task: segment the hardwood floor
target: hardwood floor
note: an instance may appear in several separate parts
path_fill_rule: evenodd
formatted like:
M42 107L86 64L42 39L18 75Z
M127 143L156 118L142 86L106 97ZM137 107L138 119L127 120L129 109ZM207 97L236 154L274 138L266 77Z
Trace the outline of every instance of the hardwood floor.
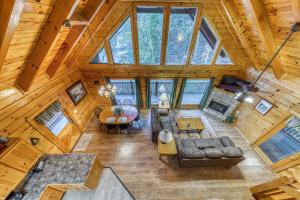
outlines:
M236 144L244 150L246 159L237 166L230 169L219 168L217 167L179 168L176 159L170 158L163 158L166 162L160 161L157 151L157 145L151 142L150 112L147 109L142 112L142 130L136 130L129 134L125 133L119 134L107 133L103 130L99 130L99 125L97 119L93 118L89 124L86 133L93 134L93 138L85 151L90 152L98 153L102 163L105 166L111 166L129 190L137 200L215 200L219 199L238 200L242 200L253 199L247 188L254 185L273 179L275 176L266 166L235 129L230 126L217 121L207 116L205 116L210 124L215 130L218 136L228 135ZM188 116L202 116L201 112L197 110L180 110L177 115Z

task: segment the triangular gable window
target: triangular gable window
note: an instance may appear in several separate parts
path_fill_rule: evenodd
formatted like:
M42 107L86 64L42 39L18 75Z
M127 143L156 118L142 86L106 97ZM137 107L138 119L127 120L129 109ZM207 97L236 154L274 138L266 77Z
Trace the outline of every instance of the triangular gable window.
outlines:
M216 64L220 65L224 64L222 65L232 65L233 63L227 53L223 47L222 50L221 50L216 62Z
M112 55L113 59L113 62L117 64L133 64L134 62L133 49L132 41L131 22L130 17L129 17L125 19L125 20L120 26L110 39L109 41Z
M211 64L216 49L219 41L217 37L214 33L206 19L203 16L200 29L195 47L195 49L192 58L191 63L195 65L207 65Z
M105 51L105 49L103 48L101 48L97 55L95 57L92 61L93 64L106 64L108 63L107 58Z

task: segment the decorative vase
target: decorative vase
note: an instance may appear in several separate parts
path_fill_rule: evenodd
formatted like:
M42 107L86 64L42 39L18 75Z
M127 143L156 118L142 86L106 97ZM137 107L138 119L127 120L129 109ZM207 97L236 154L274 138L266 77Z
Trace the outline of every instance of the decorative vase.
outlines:
M159 138L161 142L166 144L171 142L173 140L173 136L171 132L167 129L162 130L159 134Z

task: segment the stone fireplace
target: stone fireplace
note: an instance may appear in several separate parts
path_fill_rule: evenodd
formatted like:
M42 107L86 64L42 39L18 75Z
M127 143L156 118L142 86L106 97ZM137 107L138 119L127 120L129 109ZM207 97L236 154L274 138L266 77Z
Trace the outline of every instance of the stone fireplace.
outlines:
M239 102L235 100L235 95L222 89L216 88L214 88L209 97L205 106L204 105L203 111L223 121L235 110L239 103Z

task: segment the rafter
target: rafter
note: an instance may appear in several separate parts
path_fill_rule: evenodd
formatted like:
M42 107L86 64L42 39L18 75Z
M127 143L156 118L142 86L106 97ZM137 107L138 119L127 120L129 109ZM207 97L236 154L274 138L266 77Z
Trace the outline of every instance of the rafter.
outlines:
M55 74L61 64L61 62L60 61L64 59L69 51L71 50L72 46L78 39L78 38L82 32L84 30L85 26L80 25L74 26L73 26L70 31L65 40L58 51L55 57L49 66L46 72L51 79Z
M250 8L252 14L254 19L255 24L257 28L261 39L263 43L267 53L270 59L273 56L277 49L276 46L272 33L271 29L266 13L263 3L263 1L259 0L249 0ZM273 71L276 77L276 78L280 79L285 73L284 68L279 57L277 56L274 60L272 64Z
M68 67L72 66L80 52L82 52L89 43L95 34L101 26L105 20L107 16L111 13L112 8L116 5L117 1L118 0L111 0L109 1L104 1L101 5L100 9L90 22L88 28L89 26L88 30L85 30L80 38L76 43L65 59L64 64Z
M105 4L103 0L89 0L87 4L84 8L80 14L73 15L71 18L71 24L75 22L77 22L77 24L83 24L78 26L73 26L62 46L55 56L55 57L52 61L47 70L47 74L52 78L55 74L61 64L63 64L65 60L68 56L77 43L80 38L86 29L86 28L96 15L101 10L101 6ZM82 23L82 22L86 22L87 23Z
M252 44L250 38L242 20L235 6L231 0L222 0L222 5L226 12L227 16L228 17L238 36L245 50L251 61L257 70L261 69L261 63L260 63Z
M52 50L53 46L55 46L55 42L59 36L59 33L64 24L65 20L70 18L78 4L80 0L61 0L56 2L52 11L49 16L46 24L35 47L18 80L18 84L23 91L29 90L41 67L40 67L45 59L48 53Z
M12 0L8 1L0 1L0 53L0 72L4 63L7 52L14 33L18 24L22 10L24 6L24 0Z

